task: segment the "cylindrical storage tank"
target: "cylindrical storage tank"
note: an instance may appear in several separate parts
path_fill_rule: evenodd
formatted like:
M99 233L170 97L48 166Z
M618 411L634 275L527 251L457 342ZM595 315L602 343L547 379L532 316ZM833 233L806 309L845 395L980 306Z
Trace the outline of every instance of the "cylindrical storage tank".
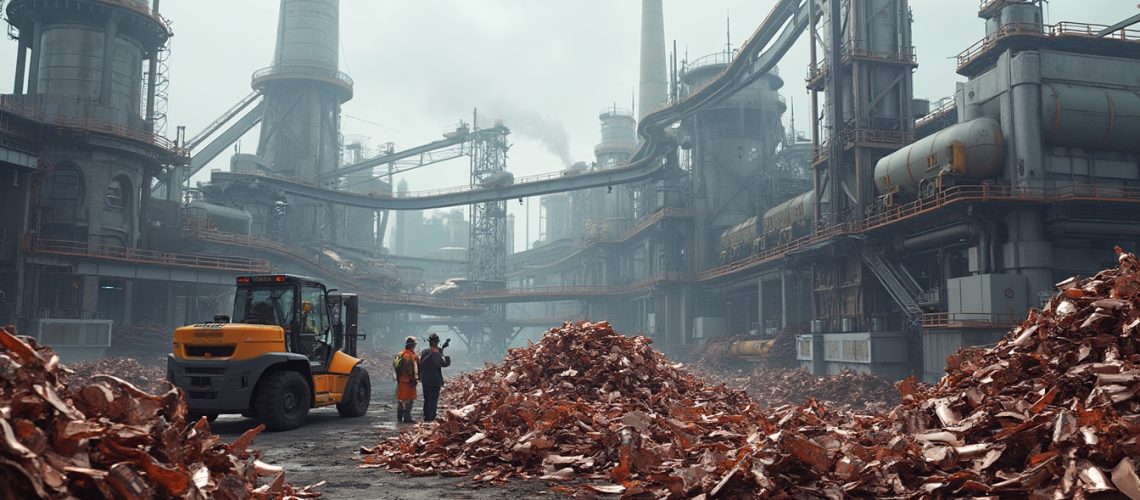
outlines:
M997 177L1001 173L1004 147L999 123L991 118L983 117L949 127L899 150L879 160L874 171L876 187L882 193L896 185L902 193L916 193L922 180L945 174L957 177L979 180Z
M1029 3L1023 4L1013 4L1005 6L1001 12L1001 25L1013 30L1020 32L1039 32L1043 31L1043 25L1041 9L1037 4Z
M315 66L334 70L338 69L339 0L282 0L278 34L277 52L274 60L276 65L285 66Z
M987 18L985 22L985 33L987 38L992 37L996 35L1001 25L1000 17L993 17L991 18Z
M544 216L543 225L544 242L550 242L565 239L569 237L570 216L570 206L569 195L565 193L558 193L554 194L541 196L541 207Z
M84 98L95 100L99 99L100 93L103 58L103 34L101 29L83 25L59 24L44 27L41 37L41 58L38 70L39 92L43 94ZM55 112L62 114L81 114L78 110L61 109Z
M900 16L898 10L900 2L893 0L871 2L874 13L867 21L870 26L870 50L872 54L881 55L899 54L900 50L899 43L899 33L903 32L899 22Z
M813 190L804 193L782 203L767 211L764 216L763 224L765 233L776 232L796 226L810 225L814 218L815 194Z
M64 96L71 99L63 101L50 101L46 103L45 111L66 116L76 116L106 120L133 126L141 119L141 96L143 49L138 42L121 36L116 38L109 99L105 103L110 112L95 112L96 106L100 107L104 33L102 29L80 24L56 24L45 27L41 38L42 50L38 74L40 93L51 96Z
M251 231L252 217L248 212L233 208L199 201L189 203L188 208L192 216L205 217L213 227L222 232L249 236Z
M610 108L603 111L599 116L601 123L601 138L602 144L615 144L620 143L636 145L637 141L636 132L636 122L631 111L614 108Z
M1069 147L1100 150L1110 150L1136 152L1140 150L1140 141L1136 137L1136 131L1140 129L1140 94L1124 90L1060 84L1042 84L1042 116L1044 141L1051 146Z

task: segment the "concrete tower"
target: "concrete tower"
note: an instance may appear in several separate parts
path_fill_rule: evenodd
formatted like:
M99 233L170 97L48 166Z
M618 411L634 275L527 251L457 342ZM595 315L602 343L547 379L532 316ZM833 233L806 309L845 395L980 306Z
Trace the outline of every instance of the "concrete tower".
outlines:
M642 0L642 15L640 55L640 80L638 96L638 116L639 120L645 116L661 108L666 101L667 89L667 71L662 0Z
M26 137L37 137L34 144L19 145L22 150L35 152L28 166L38 165L43 185L30 195L30 214L1 209L0 235L34 235L41 240L61 240L78 243L80 248L137 248L148 233L147 205L150 181L164 166L182 161L168 140L153 134L154 86L144 84L144 72L155 82L156 60L172 33L167 23L157 12L158 3L141 0L62 2L18 0L7 3L7 18L17 42L14 95L4 96L5 110L0 117L6 135L18 118ZM45 266L25 261L11 268L27 270L19 288L38 291L20 305L26 316L41 310L80 311L120 321L129 319L134 292L130 281L74 271L77 267ZM4 148L12 146L15 133L0 140Z
M353 81L338 69L339 23L339 0L281 0L275 57L271 67L254 72L252 86L264 95L265 109L258 149L258 154L277 175L315 184L327 173L339 167L340 106L352 97ZM293 241L328 241L334 236L331 209L319 201L294 199L290 204L283 231L289 233L276 236Z

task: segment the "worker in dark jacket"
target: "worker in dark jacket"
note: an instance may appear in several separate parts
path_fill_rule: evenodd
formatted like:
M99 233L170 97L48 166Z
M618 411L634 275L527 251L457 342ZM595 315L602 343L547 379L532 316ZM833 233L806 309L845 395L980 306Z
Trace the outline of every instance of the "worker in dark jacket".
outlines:
M422 351L420 357L420 376L423 388L424 405L423 409L424 421L429 422L436 418L439 396L443 383L442 368L450 366L450 357L443 354L443 350L450 343L450 339L441 346L439 344L439 336L435 333L431 333L428 338L429 348Z

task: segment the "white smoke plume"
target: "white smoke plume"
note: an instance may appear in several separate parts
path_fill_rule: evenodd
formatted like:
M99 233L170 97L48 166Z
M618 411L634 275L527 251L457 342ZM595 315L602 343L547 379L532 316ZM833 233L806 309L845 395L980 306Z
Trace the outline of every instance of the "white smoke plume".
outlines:
M569 166L574 162L570 150L569 136L563 123L558 120L534 110L528 109L521 109L507 100L501 98L493 101L489 107L479 109L479 117L487 117L492 120L500 120L515 134L538 141L546 149L561 160L564 166ZM480 128L489 125L481 118Z

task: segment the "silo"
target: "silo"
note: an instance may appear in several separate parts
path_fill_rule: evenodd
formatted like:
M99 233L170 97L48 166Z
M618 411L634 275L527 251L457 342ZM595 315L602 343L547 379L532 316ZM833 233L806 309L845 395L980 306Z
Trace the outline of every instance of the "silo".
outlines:
M275 57L272 66L254 72L252 86L264 95L264 114L257 154L264 159L275 174L302 182L315 184L340 165L339 138L341 105L352 97L353 81L338 69L339 25L339 0L281 0L280 6ZM293 243L330 241L335 233L331 208L319 200L290 199L291 208L285 225L290 232L279 236Z
M784 84L775 67L771 72L719 103L697 113L683 122L684 134L693 144L693 168L700 185L698 195L715 202L710 202L707 217L708 233L718 235L728 228L754 215L767 204L767 200L758 200L756 194L764 169L770 167L778 144L783 140L784 133L780 120L787 106L778 91ZM681 76L683 91L687 92L700 87L717 76L731 60L733 54L722 52L699 58L687 64Z

